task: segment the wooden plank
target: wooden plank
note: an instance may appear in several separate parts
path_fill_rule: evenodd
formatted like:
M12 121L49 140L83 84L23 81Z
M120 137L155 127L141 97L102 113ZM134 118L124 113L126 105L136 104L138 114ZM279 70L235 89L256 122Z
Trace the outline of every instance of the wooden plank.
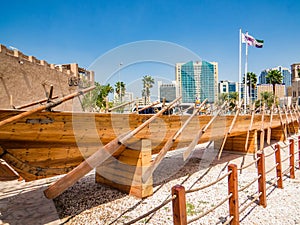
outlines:
M64 102L80 95L89 91L93 90L96 87L94 86L87 88L77 92L71 94L61 98L60 99L55 101L55 102L48 103L44 105L28 111L23 112L17 115L4 120L0 121L0 127L13 122L22 118L26 117L30 115L41 111L47 109L54 107Z

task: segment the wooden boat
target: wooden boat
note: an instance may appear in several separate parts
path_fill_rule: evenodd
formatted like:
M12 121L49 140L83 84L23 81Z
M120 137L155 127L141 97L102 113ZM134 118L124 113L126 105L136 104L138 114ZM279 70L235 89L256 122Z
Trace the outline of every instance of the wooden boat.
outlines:
M80 165L89 157L102 148L108 146L116 140L115 144L124 145L126 149L137 151L141 150L141 140L146 139L151 141L151 154L160 154L155 163L159 163L165 152L173 149L188 147L195 141L195 144L211 141L222 143L221 148L231 148L231 150L248 151L257 151L257 141L262 131L268 132L272 130L272 138L283 138L286 129L294 133L298 131L298 111L282 114L278 113L269 115L260 114L246 115L198 115L194 116L184 115L157 115L154 119L124 141L119 141L122 135L130 133L154 117L153 115L137 114L88 113L76 112L57 112L43 111L34 113L7 124L0 126L0 156L27 181L68 173ZM21 115L25 111L15 110L0 110L0 122ZM122 151L112 156L120 160L122 156ZM188 126L183 126L188 120ZM175 137L179 130L179 134Z

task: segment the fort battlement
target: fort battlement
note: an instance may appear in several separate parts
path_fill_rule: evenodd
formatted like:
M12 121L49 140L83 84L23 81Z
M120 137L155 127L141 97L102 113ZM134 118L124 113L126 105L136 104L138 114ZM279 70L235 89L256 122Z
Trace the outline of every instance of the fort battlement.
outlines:
M84 80L88 81L93 84L94 82L94 73L93 71L89 71L79 67L76 63L71 64L61 65L50 64L46 61L44 60L40 60L33 56L29 56L24 54L20 51L16 49L10 49L5 46L1 44L0 45L0 53L3 54L10 56L16 57L19 61L20 64L24 63L24 61L30 62L39 66L42 66L57 70L67 75L80 77L82 79L86 79Z
M47 97L49 93L50 86L54 86L54 95L59 96L64 96L72 92L81 87L89 86L94 84L94 72L86 70L86 69L79 67L77 63L58 65L48 63L46 60L40 60L33 56L29 56L16 49L11 49L1 44L0 45L0 94L0 108L10 108ZM72 110L72 106L71 102L59 107L59 110L65 110L69 111Z

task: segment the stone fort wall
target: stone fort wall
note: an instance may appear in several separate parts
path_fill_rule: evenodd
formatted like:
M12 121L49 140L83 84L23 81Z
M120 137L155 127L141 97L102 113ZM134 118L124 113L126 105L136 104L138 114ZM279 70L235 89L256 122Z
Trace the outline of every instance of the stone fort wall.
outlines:
M37 59L33 56L28 56L17 50L11 50L0 44L0 109L11 109L15 106L19 106L46 98L48 97L51 84L53 87L53 96L61 97L77 91L79 88L78 82L72 82L78 78L86 86L92 85L94 82L94 75L93 71L88 71L78 67L77 63L62 65L49 64L44 60ZM54 110L67 111L72 111L73 100L70 100L54 108Z

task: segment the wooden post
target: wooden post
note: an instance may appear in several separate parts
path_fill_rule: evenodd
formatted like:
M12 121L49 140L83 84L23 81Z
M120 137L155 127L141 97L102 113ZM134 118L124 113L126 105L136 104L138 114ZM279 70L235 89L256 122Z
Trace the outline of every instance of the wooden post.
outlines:
M172 196L176 196L177 197L172 200L173 218L173 224L176 225L186 225L187 223L186 206L186 202L185 189L183 186L179 185L174 185L176 186L172 187Z
M277 184L278 188L281 188L282 190L283 186L282 171L281 155L280 152L280 145L278 144L277 143L275 149L276 147L275 158L276 164L279 164L276 167L277 178L278 178Z
M295 164L294 149L294 139L290 139L289 142L289 146L290 162L290 177L291 179L295 179Z
M238 192L238 180L237 165L233 164L229 164L228 167L228 171L232 171L232 172L228 177L228 194L232 194L232 195L229 200L229 212L230 216L233 216L233 218L230 224L233 225L238 225L239 223L239 211Z
M266 180L265 163L265 158L264 153L258 153L257 156L259 159L257 163L258 176L260 176L259 180L258 181L258 191L262 193L260 196L259 200L259 204L265 207L267 206L266 189Z

